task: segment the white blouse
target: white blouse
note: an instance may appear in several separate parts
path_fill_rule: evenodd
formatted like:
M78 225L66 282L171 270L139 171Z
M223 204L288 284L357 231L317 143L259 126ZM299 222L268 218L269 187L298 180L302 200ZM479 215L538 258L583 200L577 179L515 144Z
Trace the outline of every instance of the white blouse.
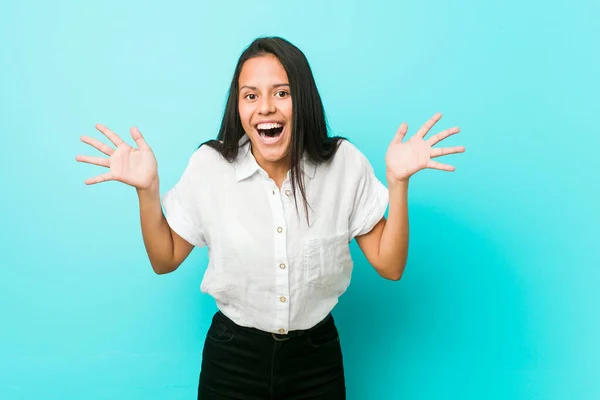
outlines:
M180 180L162 198L166 218L171 228L180 236L197 247L208 246L209 262L200 286L201 291L212 296L223 313L239 325L276 333L310 328L323 319L333 308L350 283L353 264L348 243L356 236L369 232L384 215L388 204L388 190L376 177L368 160L353 144L344 140L331 161L316 166L305 157L301 160L299 171L303 174L309 209L310 227L307 223L301 194L297 189L298 213L293 199L289 172L280 190L255 160L248 137L241 138L237 159L231 164L209 146L202 146L193 154Z

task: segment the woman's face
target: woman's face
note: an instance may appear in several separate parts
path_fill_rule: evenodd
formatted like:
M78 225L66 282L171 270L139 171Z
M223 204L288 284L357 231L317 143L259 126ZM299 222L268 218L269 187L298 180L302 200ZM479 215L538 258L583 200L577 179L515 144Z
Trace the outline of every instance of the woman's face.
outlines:
M271 54L248 59L244 64L239 77L239 85L238 106L242 126L252 142L253 153L259 165L263 167L275 164L280 164L285 167L289 166L289 149L291 141L292 103L288 78L285 70L277 58Z

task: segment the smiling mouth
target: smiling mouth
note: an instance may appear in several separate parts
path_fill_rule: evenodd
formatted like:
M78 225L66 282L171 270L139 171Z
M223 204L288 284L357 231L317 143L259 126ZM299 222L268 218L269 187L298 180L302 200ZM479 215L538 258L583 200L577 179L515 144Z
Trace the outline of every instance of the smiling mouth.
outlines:
M266 141L273 141L279 138L282 133L284 129L284 125L280 123L261 123L256 126L256 129L262 139Z

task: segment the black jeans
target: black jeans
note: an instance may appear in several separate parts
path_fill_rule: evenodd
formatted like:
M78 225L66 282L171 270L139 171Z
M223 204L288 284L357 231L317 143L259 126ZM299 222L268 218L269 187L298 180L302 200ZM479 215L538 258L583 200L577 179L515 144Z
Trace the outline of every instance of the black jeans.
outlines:
M214 316L205 341L198 390L198 399L205 400L255 399L260 400L342 400L346 399L346 391L341 347L337 329L331 314L311 330L290 332L286 335L273 334L250 328L240 327L218 311Z

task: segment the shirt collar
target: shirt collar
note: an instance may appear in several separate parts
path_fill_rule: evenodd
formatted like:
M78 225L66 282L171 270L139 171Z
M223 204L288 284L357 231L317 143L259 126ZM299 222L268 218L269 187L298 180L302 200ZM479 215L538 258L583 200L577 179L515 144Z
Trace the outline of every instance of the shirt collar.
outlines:
M258 171L263 170L256 161L251 151L251 143L246 133L238 142L239 148L238 154L235 163L237 181L243 180L251 176ZM316 170L316 164L309 160L308 156L304 154L299 164L300 170L304 172L305 175L312 179L314 177Z

